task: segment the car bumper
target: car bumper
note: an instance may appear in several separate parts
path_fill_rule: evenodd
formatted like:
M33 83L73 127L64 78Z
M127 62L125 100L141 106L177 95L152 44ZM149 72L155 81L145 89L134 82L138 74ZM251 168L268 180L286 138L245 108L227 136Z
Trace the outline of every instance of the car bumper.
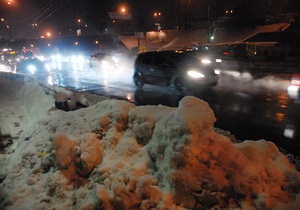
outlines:
M218 78L217 76L213 76L211 77L207 77L195 79L193 78L189 78L187 81L187 85L188 85L190 89L194 89L205 86L215 86L218 82Z

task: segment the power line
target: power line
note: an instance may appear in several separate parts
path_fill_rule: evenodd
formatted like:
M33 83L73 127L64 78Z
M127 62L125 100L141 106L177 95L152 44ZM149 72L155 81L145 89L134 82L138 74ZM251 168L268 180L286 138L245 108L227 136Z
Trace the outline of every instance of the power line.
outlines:
M38 12L33 16L36 16L34 20L21 32L10 41L14 41L18 39L33 29L38 26L50 17L57 11L63 7L72 0L67 0L59 1L57 5L55 2L55 0L53 0L50 2L45 6Z

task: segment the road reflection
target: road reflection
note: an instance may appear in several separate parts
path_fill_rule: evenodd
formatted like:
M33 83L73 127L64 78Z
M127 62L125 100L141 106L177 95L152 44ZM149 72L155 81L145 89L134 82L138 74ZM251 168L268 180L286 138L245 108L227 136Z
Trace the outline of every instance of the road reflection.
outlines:
M300 104L294 103L294 99L290 98L288 92L290 81L287 82L272 75L267 77L254 79L252 75L246 72L241 73L229 72L222 73L221 79L216 87L203 89L193 93L182 93L180 94L170 87L162 87L146 85L142 88L136 88L133 83L132 78L133 73L131 64L109 71L98 68L89 68L88 65L73 65L66 63L59 64L51 64L49 69L45 71L41 71L35 76L42 82L50 85L66 87L80 91L88 91L100 95L127 100L138 105L164 105L173 107L177 107L181 99L187 95L192 95L206 101L215 113L217 120L214 126L229 131L237 138L241 140L254 140L265 139L273 142L278 146L286 149L293 154L300 156L300 144L299 140L300 118Z
M273 142L278 146L282 148L286 148L289 152L297 156L300 156L300 152L299 131L294 128L300 128L299 116L298 119L293 112L295 107L290 107L293 102L288 98L286 93L278 92L263 92L257 95L253 95L243 92L232 92L232 90L221 90L217 88L211 88L209 89L201 90L196 93L190 94L208 102L208 103L215 113L217 120L215 126L224 130L228 130L240 140L254 140L265 139ZM150 86L142 88L137 88L134 93L134 100L137 105L156 105L160 104L174 107L178 106L179 102L185 95L180 94L168 87L160 88Z

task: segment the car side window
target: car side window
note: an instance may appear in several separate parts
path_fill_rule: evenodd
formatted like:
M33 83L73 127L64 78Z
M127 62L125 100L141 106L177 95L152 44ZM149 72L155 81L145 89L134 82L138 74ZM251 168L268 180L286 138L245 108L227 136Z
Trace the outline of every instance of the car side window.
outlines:
M156 54L154 63L156 66L165 67L171 67L173 66L172 62L171 62L164 57L159 55L157 55Z
M152 56L149 54L145 54L141 59L142 63L149 65L151 64L152 60Z

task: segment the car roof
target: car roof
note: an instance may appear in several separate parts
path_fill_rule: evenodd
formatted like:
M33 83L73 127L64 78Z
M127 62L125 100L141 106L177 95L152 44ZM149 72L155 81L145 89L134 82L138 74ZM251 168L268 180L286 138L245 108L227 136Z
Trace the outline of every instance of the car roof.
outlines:
M188 54L184 51L182 50L167 50L165 51L150 51L141 53L137 56L142 56L152 54L168 55L169 55L186 54L184 55Z
M189 62L189 64L197 63L198 65L199 61L199 60L189 53L185 52L187 51L179 50L176 51L172 50L168 50L166 51L152 51L141 53L139 55L137 59L137 61L143 59L144 55L145 57L149 55L151 56L151 57L155 55L161 55L166 59L175 63L180 64L186 64L186 62Z

